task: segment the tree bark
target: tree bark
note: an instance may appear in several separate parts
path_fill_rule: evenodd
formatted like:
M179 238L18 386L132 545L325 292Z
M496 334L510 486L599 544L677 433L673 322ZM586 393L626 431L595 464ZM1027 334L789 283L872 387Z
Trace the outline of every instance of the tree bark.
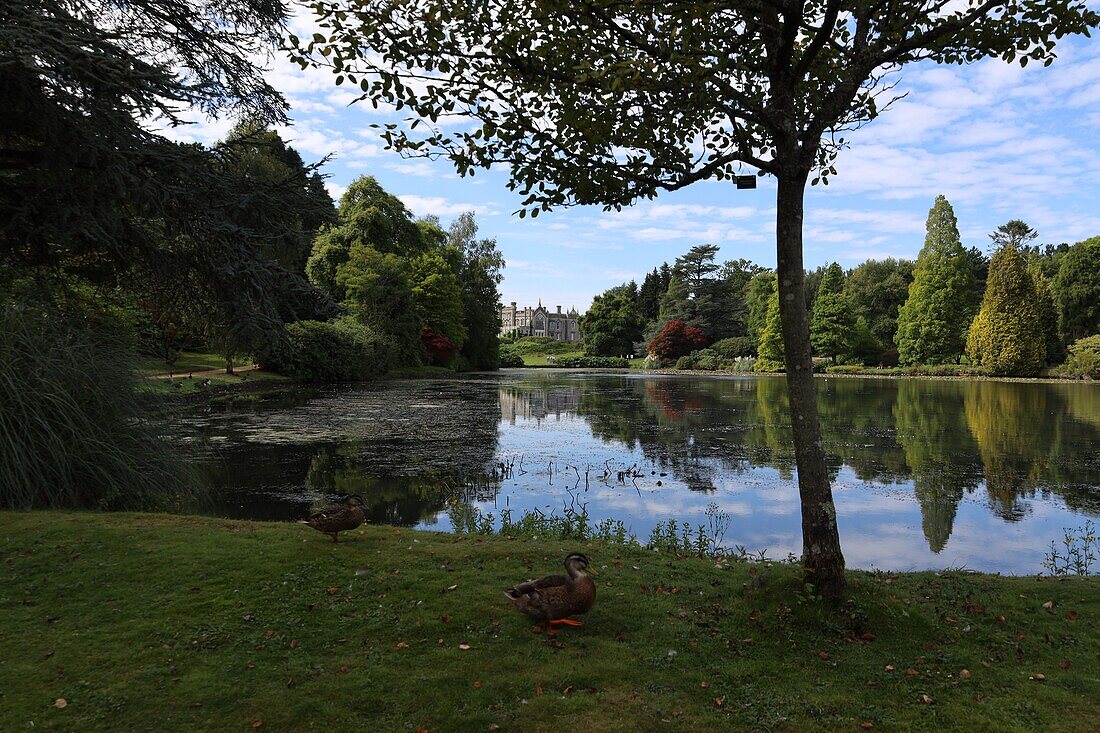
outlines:
M833 601L840 600L845 592L844 560L841 549L834 505L821 436L816 400L807 312L804 295L803 234L804 197L808 170L778 175L777 216L777 274L787 382L801 506L803 541L802 563L808 580L819 594Z

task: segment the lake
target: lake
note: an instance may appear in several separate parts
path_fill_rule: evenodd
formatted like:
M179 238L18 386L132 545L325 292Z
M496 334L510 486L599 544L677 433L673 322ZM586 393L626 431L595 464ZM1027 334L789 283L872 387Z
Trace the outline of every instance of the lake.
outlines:
M173 435L196 452L209 498L208 513L238 518L287 520L304 518L312 508L338 494L362 494L371 521L448 531L455 507L471 506L494 514L586 508L592 520L619 518L644 542L658 521L672 519L705 525L712 504L730 516L723 543L780 558L801 552L800 518L785 383L780 376L711 377L519 370L444 380L412 380L309 389L256 405L213 405L190 409L174 419ZM849 567L900 570L955 567L1018 574L1038 573L1050 540L1100 514L1100 384L862 378L818 378L818 398L844 553ZM513 467L505 479L497 469L501 462Z

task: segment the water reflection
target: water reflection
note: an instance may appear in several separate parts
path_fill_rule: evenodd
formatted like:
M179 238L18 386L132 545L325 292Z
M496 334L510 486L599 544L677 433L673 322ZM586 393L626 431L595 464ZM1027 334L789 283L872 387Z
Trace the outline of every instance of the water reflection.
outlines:
M293 403L184 416L178 429L199 449L218 503L213 513L276 519L300 518L312 505L334 494L358 493L367 499L371 521L449 528L445 510L452 501L487 509L555 511L568 501L587 506L594 520L609 516L626 520L643 540L656 522L669 517L696 520L712 500L736 517L729 541L777 554L798 553L800 533L787 395L781 378L691 378L540 371L439 382L403 382L314 392ZM830 472L835 482L842 539L850 565L906 568L951 565L1016 572L1035 572L1048 539L1100 510L1100 391L1096 385L832 378L819 380L819 405ZM609 468L635 467L642 477L626 483L596 479ZM515 461L520 469L506 479L493 473L500 460Z

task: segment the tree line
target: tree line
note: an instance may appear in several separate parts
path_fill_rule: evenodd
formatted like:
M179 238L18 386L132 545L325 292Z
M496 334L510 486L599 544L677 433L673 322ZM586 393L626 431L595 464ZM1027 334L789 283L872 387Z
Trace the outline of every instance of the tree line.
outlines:
M815 356L836 364L887 367L915 367L963 363L995 375L1034 376L1045 367L1060 364L1078 341L1100 333L1100 236L1074 244L1034 245L1038 233L1022 220L1010 220L990 234L991 257L977 247L964 248L951 204L941 195L929 212L925 242L915 262L903 259L868 260L847 271L834 262L806 273L806 306L810 315L810 338ZM697 245L670 265L666 262L646 275L640 287L633 281L598 294L582 323L586 354L604 356L645 352L661 363L686 368L782 371L784 353L775 272L744 259L718 262L716 245Z

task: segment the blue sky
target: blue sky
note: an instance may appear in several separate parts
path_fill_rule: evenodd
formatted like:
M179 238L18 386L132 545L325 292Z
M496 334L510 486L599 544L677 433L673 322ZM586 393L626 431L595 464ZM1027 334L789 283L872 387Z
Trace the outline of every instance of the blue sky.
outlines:
M899 77L898 91L909 95L865 128L850 135L851 148L841 152L830 186L811 188L806 201L805 257L808 268L836 260L848 268L868 258L915 257L923 242L925 217L937 194L945 194L956 209L964 245L987 248L989 232L1009 219L1022 218L1039 231L1039 242L1074 242L1100 233L1100 40L1074 39L1059 44L1059 59L1050 67L1008 65L995 59L964 67L923 64L907 67ZM532 219L518 219L519 198L506 189L506 173L493 171L462 180L445 161L405 160L385 148L370 123L399 120L401 113L373 109L369 103L349 104L357 95L333 84L330 72L302 69L281 58L269 60L268 80L289 98L293 124L279 132L310 162L332 152L336 157L325 169L335 198L359 175L373 175L417 215L436 214L446 223L463 211L475 210L482 236L495 237L507 262L501 300L587 308L595 294L631 278L640 281L646 272L701 242L720 245L722 259L745 258L774 267L774 183L765 177L756 191L738 191L730 183L704 182L615 213L592 207L553 211ZM233 123L228 120L198 120L196 124L173 131L172 136L209 143L224 136ZM311 31L305 19L296 19L294 29L304 35Z

